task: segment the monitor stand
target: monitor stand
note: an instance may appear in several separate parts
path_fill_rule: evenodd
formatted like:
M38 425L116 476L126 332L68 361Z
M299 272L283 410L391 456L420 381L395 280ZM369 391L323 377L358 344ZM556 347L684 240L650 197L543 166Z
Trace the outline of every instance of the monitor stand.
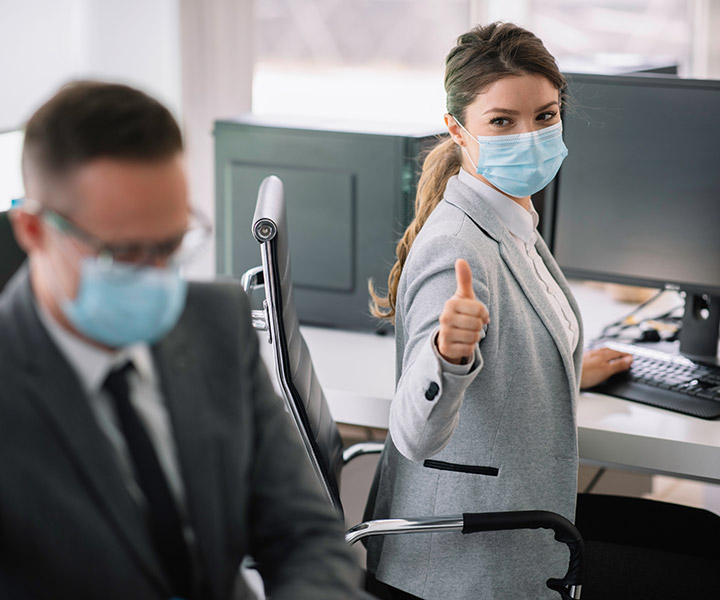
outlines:
M685 309L680 332L680 352L695 360L718 364L718 344L720 325L720 297L707 294L700 294L685 292Z

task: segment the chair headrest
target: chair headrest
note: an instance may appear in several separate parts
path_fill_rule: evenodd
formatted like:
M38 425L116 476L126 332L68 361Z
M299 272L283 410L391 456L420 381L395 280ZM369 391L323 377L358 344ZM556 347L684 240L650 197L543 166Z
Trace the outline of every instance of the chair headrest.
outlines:
M271 240L277 235L278 231L284 229L285 221L284 190L282 181L276 176L272 175L267 177L262 181L258 194L258 198L252 226L252 233L259 243Z

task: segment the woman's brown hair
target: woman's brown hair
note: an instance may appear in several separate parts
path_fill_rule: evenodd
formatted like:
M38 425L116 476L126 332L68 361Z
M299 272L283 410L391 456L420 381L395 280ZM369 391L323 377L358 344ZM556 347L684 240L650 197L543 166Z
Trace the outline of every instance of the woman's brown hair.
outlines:
M465 121L466 109L485 88L503 77L531 74L545 77L561 92L566 83L553 57L544 46L541 40L532 33L512 23L493 23L485 26L477 26L459 37L455 46L447 55L445 74L446 108L448 113L461 122ZM431 150L424 161L415 201L415 215L396 247L397 260L391 270L388 280L388 295L384 297L378 295L371 279L368 286L371 297L370 311L376 317L394 322L398 286L402 270L414 240L432 212L442 199L448 180L460 170L462 160L460 150L452 139L443 139Z

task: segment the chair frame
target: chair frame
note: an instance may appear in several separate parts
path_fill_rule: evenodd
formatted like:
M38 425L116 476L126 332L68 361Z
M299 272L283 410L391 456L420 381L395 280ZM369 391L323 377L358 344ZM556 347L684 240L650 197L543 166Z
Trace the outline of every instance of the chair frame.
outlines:
M262 274L265 293L263 310L252 310L252 321L256 329L269 332L268 341L273 347L275 370L284 401L290 413L318 479L330 502L342 513L339 494L334 494L318 458L315 440L309 435L306 415L300 412L304 402L293 384L288 362L287 342L281 315L283 305L277 257L276 241L279 227L263 210L266 195L282 192L282 183L276 176L269 176L261 183L252 230L253 235L260 245L262 265L249 270L242 276L242 285L248 293L259 286ZM370 520L359 524L347 531L345 538L349 545L369 536L452 531L466 533L515 529L554 529L556 540L566 543L571 551L568 572L562 579L547 580L548 587L558 592L566 600L580 599L584 551L582 539L578 531L570 521L560 515L546 511L517 511L497 513L465 513L460 515ZM342 456L343 466L358 456L380 453L385 445L379 442L361 442L344 449Z

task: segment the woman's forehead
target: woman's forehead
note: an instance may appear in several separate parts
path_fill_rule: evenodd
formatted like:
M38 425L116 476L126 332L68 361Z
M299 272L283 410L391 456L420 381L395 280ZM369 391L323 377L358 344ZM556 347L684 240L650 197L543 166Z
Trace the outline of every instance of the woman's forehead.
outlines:
M559 91L548 78L539 75L525 74L523 75L503 77L490 84L479 93L469 107L475 112L502 111L534 112L543 109L549 103L559 101Z

